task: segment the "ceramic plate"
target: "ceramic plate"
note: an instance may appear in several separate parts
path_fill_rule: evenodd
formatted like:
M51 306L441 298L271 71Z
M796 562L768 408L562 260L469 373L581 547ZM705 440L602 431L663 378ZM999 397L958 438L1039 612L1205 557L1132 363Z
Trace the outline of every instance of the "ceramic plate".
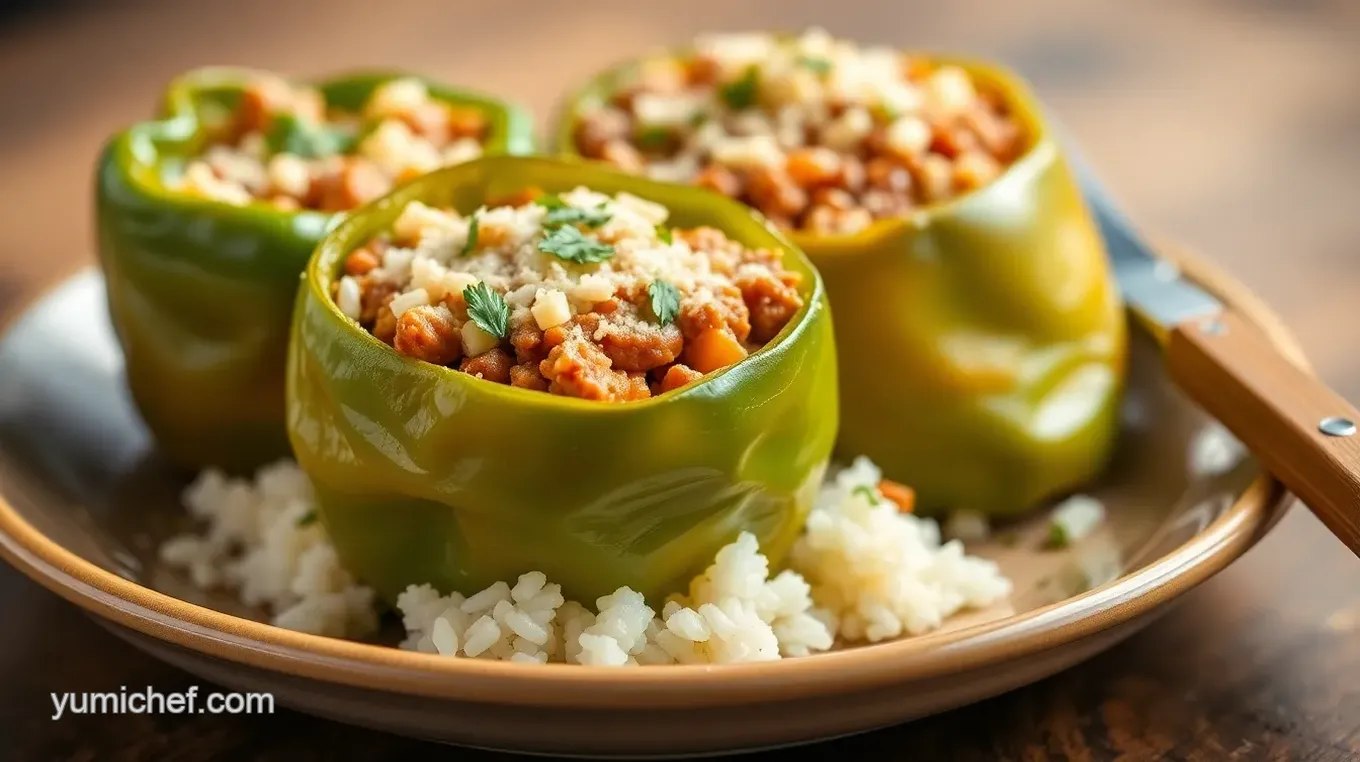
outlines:
M1169 603L1234 560L1278 520L1288 502L1285 490L1168 385L1154 340L1135 325L1129 386L1117 459L1102 481L1087 491L1105 501L1111 518L1099 531L1067 551L1043 551L1044 515L998 531L998 541L971 549L996 560L1017 585L1006 604L950 621L942 631L911 639L778 662L710 667L589 668L564 665L527 665L445 658L397 650L391 631L378 643L349 642L280 630L224 593L203 593L156 561L157 543L187 525L177 498L186 481L159 462L123 388L120 353L107 323L101 277L89 269L60 284L9 320L0 347L0 552L27 575L90 612L118 636L166 661L232 690L272 692L280 703L312 714L420 738L511 750L592 755L668 755L729 752L809 741L881 727L957 707L1039 680L1108 648L1146 624ZM1234 283L1186 260L1185 270L1260 324L1289 356L1302 363L1297 347L1272 316Z

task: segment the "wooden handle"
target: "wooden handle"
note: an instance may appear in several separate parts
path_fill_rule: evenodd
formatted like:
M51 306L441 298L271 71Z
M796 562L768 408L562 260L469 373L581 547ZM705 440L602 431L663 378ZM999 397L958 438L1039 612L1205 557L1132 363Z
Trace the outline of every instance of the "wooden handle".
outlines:
M1237 436L1253 452L1257 459L1322 520L1329 530L1360 556L1360 434L1354 430L1360 423L1360 411L1321 382L1284 358L1261 332L1244 319L1230 312L1210 321L1185 323L1172 331L1166 355L1171 377L1182 389ZM1335 436L1322 431L1324 420L1342 419L1327 428L1351 434Z

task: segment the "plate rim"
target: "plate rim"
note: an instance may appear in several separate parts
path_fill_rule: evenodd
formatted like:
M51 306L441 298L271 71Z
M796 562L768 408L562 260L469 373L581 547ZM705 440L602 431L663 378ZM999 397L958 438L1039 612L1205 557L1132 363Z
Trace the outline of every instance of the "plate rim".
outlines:
M0 493L0 557L31 579L93 615L179 647L249 667L349 687L437 699L538 708L643 709L713 707L849 693L968 672L1076 641L1152 612L1215 575L1262 539L1294 502L1279 481L1263 472L1237 497L1232 506L1186 542L1139 569L1080 594L1023 613L964 628L775 662L703 666L668 665L623 669L560 664L530 665L445 657L292 631L184 601L110 572L69 551L25 521ZM1296 339L1276 315L1241 283L1177 245L1164 245L1161 253L1176 262L1183 271L1259 327L1289 360L1311 374L1312 369ZM98 267L85 263L31 288L0 315L0 338L55 289Z

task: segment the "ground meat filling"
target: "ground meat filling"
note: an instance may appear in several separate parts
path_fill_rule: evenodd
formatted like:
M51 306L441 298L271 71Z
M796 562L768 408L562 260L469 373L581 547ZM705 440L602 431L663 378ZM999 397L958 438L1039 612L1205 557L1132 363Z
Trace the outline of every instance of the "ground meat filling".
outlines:
M464 359L458 367L462 372L497 383L506 384L510 383L511 371L514 362L510 355L500 348L494 348L478 356Z
M320 90L291 84L277 77L262 77L246 84L234 109L206 125L207 138L204 150L185 164L182 173L167 179L167 185L181 192L236 205L265 203L284 210L308 209L329 212L347 211L387 193L397 182L480 156L489 131L489 120L480 110L453 105L432 97L421 80L403 77L378 86L357 113L328 105ZM366 261L353 264L363 274Z
M442 305L421 305L406 311L397 322L393 340L393 347L402 354L437 365L454 365L462 356L461 335L453 314L447 307Z
M615 92L582 106L573 137L578 153L665 181L693 183L752 205L782 228L829 234L854 234L880 219L901 217L988 184L1025 151L1027 137L1003 96L958 66L937 63L884 48L863 48L814 28L792 39L780 40L766 34L718 34L695 39L691 54L647 59Z
M781 252L749 249L712 227L672 230L664 226L669 212L660 205L623 193L612 196L580 188L559 195L526 188L465 216L411 202L389 231L349 254L331 291L338 308L371 334L408 358L457 370L493 383L600 402L629 402L680 389L737 362L775 338L803 307L801 274L784 268Z
M662 326L648 322L634 315L624 316L616 309L605 315L595 311L572 317L572 322L581 328L583 335L594 341L611 361L614 369L630 372L643 372L671 363L680 355L684 341L680 329L672 324Z
M642 374L631 374L612 368L610 359L599 346L586 338L578 327L570 332L562 343L554 347L540 366L540 372L549 383L549 393L600 401L626 401L646 398L652 395Z

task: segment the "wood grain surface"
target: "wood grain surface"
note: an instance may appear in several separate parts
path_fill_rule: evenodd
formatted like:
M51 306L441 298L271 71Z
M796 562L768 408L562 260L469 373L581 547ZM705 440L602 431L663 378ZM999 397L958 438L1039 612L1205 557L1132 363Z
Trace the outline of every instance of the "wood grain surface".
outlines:
M826 3L809 0L564 3L535 0L472 5L420 0L207 3L49 1L0 31L0 309L41 289L90 258L90 168L102 140L116 128L147 115L163 82L182 68L211 63L254 65L301 76L370 65L407 67L516 98L535 109L545 125L560 92L606 63L708 29L826 25L832 32L900 46L957 51L999 59L1025 74L1143 225L1186 242L1239 276L1287 318L1324 379L1351 399L1360 398L1360 326L1353 316L1360 279L1360 192L1360 44L1360 4L1352 0L1072 0ZM929 760L1360 760L1360 562L1306 510L1295 509L1260 546L1130 642L1054 679L945 716L809 749L818 758ZM387 759L409 754L488 760L498 755L429 746L284 712L268 717L154 715L51 718L50 691L187 688L195 680L126 647L74 609L5 567L0 570L0 757L24 760L261 759Z
M1360 556L1360 438L1356 431L1360 411L1313 376L1298 367L1273 348L1268 338L1241 316L1229 311L1212 318L1189 322L1172 330L1166 350L1167 369L1177 385L1258 454L1259 461L1282 481L1350 549ZM1326 422L1349 428L1328 432Z

